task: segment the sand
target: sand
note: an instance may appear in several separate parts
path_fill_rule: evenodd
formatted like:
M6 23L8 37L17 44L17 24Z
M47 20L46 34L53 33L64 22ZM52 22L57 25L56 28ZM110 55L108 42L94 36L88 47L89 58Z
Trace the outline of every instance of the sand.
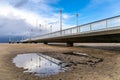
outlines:
M118 45L112 44L112 46L108 46L111 44L103 45L103 47L100 43L98 47L98 44L90 45L87 46L85 43L85 45L81 45L74 47L69 47L54 45L35 44L0 44L0 80L120 80L120 45ZM40 53L44 53L42 54L48 55L55 58L65 62L67 62L71 64L67 66L71 67L70 68L68 71L59 73L60 74L53 75L46 77L42 77L34 76L34 74L30 73L23 73L24 69L22 68L18 68L12 63L12 59L18 54L31 53L36 53L34 52ZM84 53L88 55L90 56L88 56L76 55L72 54L72 52L77 53Z

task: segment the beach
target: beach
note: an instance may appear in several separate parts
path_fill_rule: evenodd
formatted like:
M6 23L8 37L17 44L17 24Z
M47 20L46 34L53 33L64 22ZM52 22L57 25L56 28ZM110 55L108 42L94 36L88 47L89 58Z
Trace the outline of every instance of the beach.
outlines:
M105 45L103 44L90 44L88 45L87 43L82 45L78 45L74 47L67 47L63 45L58 45L52 44L54 45L36 44L9 44L5 43L7 44L0 44L0 80L120 80L120 45L114 44L110 45L110 44ZM70 63L71 64L67 66L71 68L70 69L64 72L61 72L55 75L53 75L45 77L40 77L36 76L32 73L23 73L24 69L22 68L17 68L14 63L12 63L13 58L18 54L25 54L28 53L41 53L52 57L60 60L64 62ZM72 53L81 53L86 55L84 55L74 54Z

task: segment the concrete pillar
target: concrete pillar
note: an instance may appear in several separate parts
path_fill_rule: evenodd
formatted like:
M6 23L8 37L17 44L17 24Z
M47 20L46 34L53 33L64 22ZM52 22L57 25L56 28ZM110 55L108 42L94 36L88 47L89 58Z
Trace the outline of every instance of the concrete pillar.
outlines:
M32 42L36 44L39 42Z
M44 44L48 44L48 42L44 42Z
M73 46L73 42L67 42L67 47L72 47Z

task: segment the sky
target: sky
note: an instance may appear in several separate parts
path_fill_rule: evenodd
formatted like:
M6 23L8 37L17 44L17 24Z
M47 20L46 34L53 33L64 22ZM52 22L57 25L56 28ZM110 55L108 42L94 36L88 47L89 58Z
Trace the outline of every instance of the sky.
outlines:
M60 20L60 15L59 11L62 10L63 12L63 18L62 16L63 22L63 29L64 29L76 26L76 13L80 14L79 15L78 20L79 25L80 25L91 22L106 18L115 16L120 15L120 10L119 5L120 7L120 1L118 0L0 0L0 37L5 36L31 36L29 35L35 36L50 33L51 31L51 25L52 27L52 32L60 30L59 24Z

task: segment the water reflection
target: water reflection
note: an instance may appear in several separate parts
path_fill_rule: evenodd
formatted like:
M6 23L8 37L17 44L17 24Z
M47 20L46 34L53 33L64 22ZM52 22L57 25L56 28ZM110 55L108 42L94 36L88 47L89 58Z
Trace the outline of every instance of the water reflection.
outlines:
M33 53L29 53L31 54L23 54L17 55L13 60L13 64L14 62L16 66L20 68L20 67L24 67L22 68L27 69L23 72L30 72L35 74L35 75L43 77L56 74L60 72L64 72L67 68L65 68L65 64L61 64L62 62L58 60L48 56L41 54Z

